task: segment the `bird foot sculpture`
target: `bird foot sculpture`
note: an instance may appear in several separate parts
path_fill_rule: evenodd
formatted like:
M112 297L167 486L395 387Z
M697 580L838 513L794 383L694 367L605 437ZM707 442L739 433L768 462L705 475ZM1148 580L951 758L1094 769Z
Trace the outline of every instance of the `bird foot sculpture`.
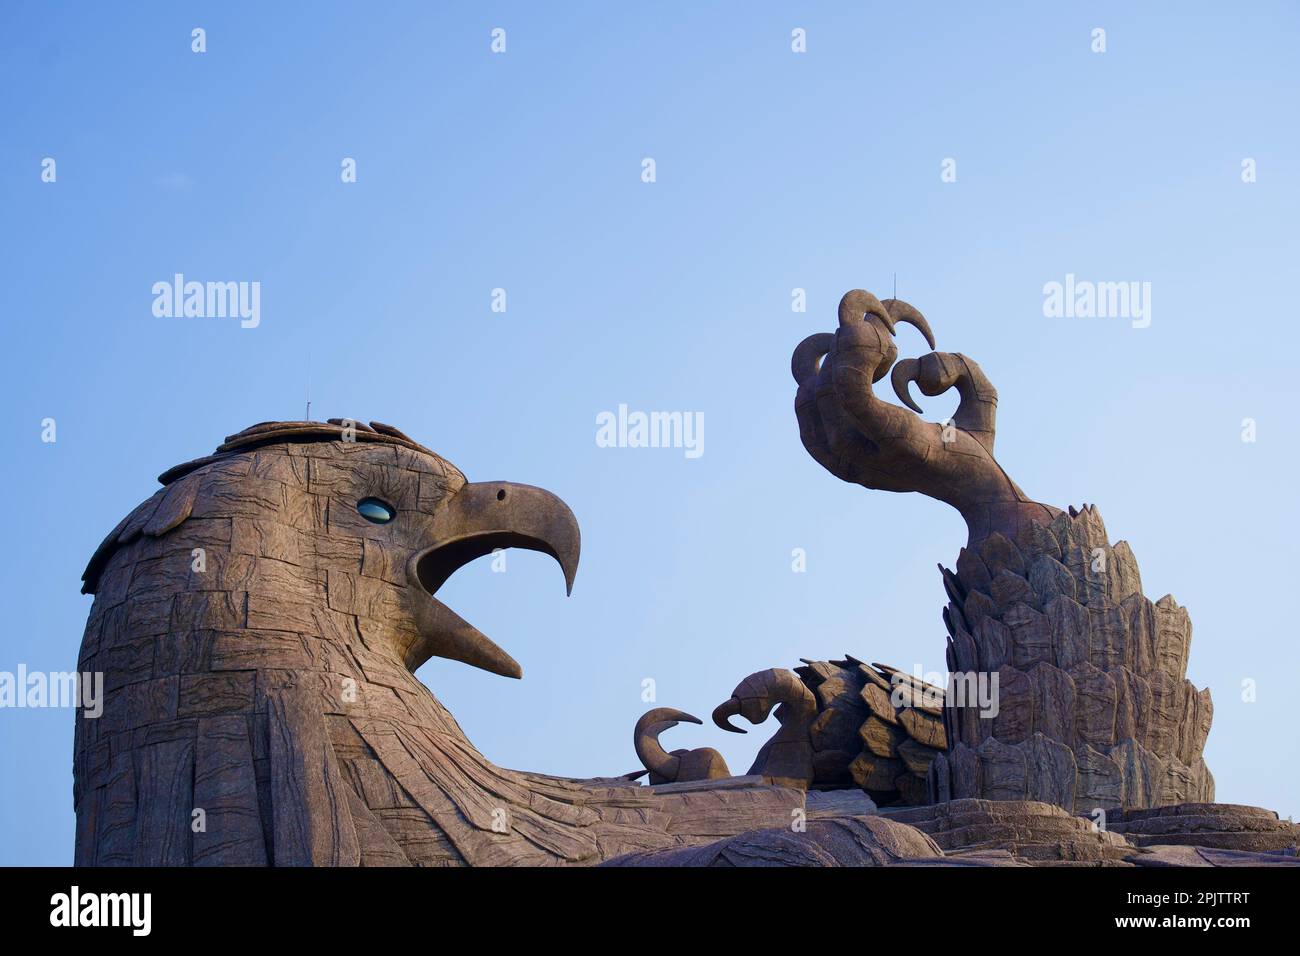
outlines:
M818 791L834 791L858 787L879 807L928 803L926 780L932 761L947 749L942 719L944 690L885 665L869 665L847 655L843 661L804 661L804 666L791 670L772 669L749 675L713 713L714 724L727 731L745 733L729 719L740 715L753 724L762 724L773 711L781 727L761 748L747 773L779 786ZM651 711L638 722L639 727L658 711Z
M958 492L979 530L945 578L950 666L1001 678L1001 712L992 719L947 695L940 720L939 690L890 668L849 658L751 674L713 714L719 724L739 715L757 724L774 711L781 726L745 777L733 777L712 748L664 753L657 734L691 715L661 707L637 722L637 753L663 784L644 787L624 778L575 779L503 769L485 759L413 671L434 654L516 678L522 671L508 653L436 599L454 570L497 547L525 547L553 555L573 586L580 536L569 507L547 491L506 482L469 483L456 467L388 425L335 421L262 423L231 436L213 454L164 472L162 488L111 531L87 564L83 590L94 595L78 669L103 673L107 695L100 719L78 713L75 734L76 862L81 865L840 865L1010 865L1063 859L1225 865L1293 860L1300 828L1254 808L1174 801L1212 799L1212 781L1199 756L1209 725L1209 697L1183 681L1190 632L1185 612L1170 600L1147 602L1126 545L1109 546L1095 509L1062 513L1015 497L980 508ZM889 436L872 432L856 444L842 431L825 459L864 481L887 481L851 455L891 447ZM1057 818L1097 805L1120 807L1116 828L1129 835L1087 833ZM1006 836L1002 850L968 853L962 821L976 816ZM800 395L856 352L833 350L820 362L802 346ZM840 406L833 390L799 413L814 439ZM972 377L969 364L928 373L922 359L915 372L924 390ZM941 803L882 819L872 798L883 804ZM865 378L876 381L894 359L878 338L882 356ZM888 309L876 303L872 323L886 329ZM907 471L887 480L902 491Z
M750 675L713 715L721 728L737 731L725 718L739 714L758 724L775 708L781 728L760 752L749 772L784 786L821 789L857 785L882 806L977 798L1044 801L1078 814L1213 800L1214 783L1201 755L1213 716L1210 695L1185 679L1192 628L1187 613L1168 596L1154 603L1143 595L1136 560L1124 541L1111 546L1095 506L1064 511L1029 499L995 459L997 391L977 363L961 354L936 352L899 361L893 334L898 323L912 324L935 347L930 323L911 304L853 289L839 303L839 330L807 337L794 351L795 407L803 445L832 475L871 489L920 492L958 508L970 535L953 571L940 567L946 594L948 687L938 689L883 665L870 667L855 659L806 663L798 675L778 669ZM956 388L961 401L950 422L926 423L909 390L913 383L928 397ZM887 377L904 408L876 397L872 386Z
M926 494L954 506L967 522L971 543L1000 531L1015 540L1033 524L1048 525L1060 510L1029 499L993 458L997 392L977 363L961 354L933 352L919 358L896 362L895 327L900 321L918 328L934 350L935 338L924 316L908 303L893 298L883 303L866 291L852 290L841 299L837 332L811 335L795 349L791 368L798 386L795 406L802 443L815 460L838 478L873 489ZM949 423L925 423L908 389L912 382L928 397L956 388L961 401ZM876 397L871 386L887 376L906 409Z
M655 708L644 714L637 722L634 729L634 750L647 770L627 775L629 779L636 779L648 772L650 785L669 783L728 778L731 774L721 754L712 748L701 748L692 750L680 749L665 753L658 739L660 734L682 722L702 724L699 718L671 708Z
M994 457L997 392L977 363L961 354L937 352L896 362L895 326L911 323L936 347L928 322L912 305L853 289L839 303L837 331L807 337L794 351L795 410L803 446L832 475L870 489L927 494L956 508L966 521L969 538L956 563L956 573L941 569L949 603L944 611L949 669L963 681L955 690L996 689L996 708L979 705L977 693L949 693L943 714L949 753L932 761L928 798L1041 799L1073 811L1213 800L1213 780L1201 756L1212 717L1210 695L1185 680L1191 633L1190 617L1169 595L1153 603L1143 596L1136 561L1126 542L1110 545L1096 507L1065 511L1029 499ZM961 401L946 423L925 422L908 389L912 383L927 397L955 388ZM876 397L872 386L887 375L903 407Z

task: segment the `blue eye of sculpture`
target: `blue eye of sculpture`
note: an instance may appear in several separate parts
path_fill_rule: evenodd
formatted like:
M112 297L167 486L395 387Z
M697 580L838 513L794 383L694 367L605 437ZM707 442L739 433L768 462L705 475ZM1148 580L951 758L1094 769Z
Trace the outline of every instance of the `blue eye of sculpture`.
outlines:
M372 523L383 524L392 520L396 513L393 507L380 499L369 497L358 502L357 507L359 514Z

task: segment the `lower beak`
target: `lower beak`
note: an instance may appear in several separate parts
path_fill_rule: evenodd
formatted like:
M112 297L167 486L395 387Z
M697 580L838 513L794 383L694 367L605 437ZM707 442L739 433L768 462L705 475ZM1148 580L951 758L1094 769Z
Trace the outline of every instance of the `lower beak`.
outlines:
M467 563L501 548L517 547L549 554L559 563L566 579L566 593L571 593L579 559L580 537L577 521L569 507L556 496L540 488L507 482L481 482L467 484L434 515L432 545L412 555L407 564L407 576L414 598L414 614L420 637L407 651L405 663L412 672L432 656L457 660L506 677L521 678L523 670L509 654L433 596L451 574Z

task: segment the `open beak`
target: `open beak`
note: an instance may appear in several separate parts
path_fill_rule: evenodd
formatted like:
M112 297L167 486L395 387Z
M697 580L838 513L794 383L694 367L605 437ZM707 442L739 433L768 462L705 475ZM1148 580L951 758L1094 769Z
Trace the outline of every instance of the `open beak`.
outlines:
M579 559L580 537L577 520L565 502L542 488L507 482L468 483L433 516L433 544L413 554L407 564L407 576L414 599L414 614L420 637L407 651L405 663L412 672L431 657L437 656L460 661L506 677L521 678L523 669L503 649L433 596L446 580L460 567L499 548L517 547L549 554L559 563L565 576L566 593L571 593Z

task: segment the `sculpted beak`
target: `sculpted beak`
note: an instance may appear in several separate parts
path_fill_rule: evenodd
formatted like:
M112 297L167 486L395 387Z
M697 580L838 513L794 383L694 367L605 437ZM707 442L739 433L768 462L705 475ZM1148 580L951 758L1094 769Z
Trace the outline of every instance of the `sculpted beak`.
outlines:
M421 638L406 653L406 664L412 672L433 655L455 660L507 677L520 678L523 670L509 654L433 596L451 575L462 566L497 549L517 547L549 554L559 563L566 579L566 593L571 593L579 559L580 537L577 521L569 507L559 498L541 488L507 482L468 483L434 515L433 544L411 556L406 573L415 599L414 615Z

